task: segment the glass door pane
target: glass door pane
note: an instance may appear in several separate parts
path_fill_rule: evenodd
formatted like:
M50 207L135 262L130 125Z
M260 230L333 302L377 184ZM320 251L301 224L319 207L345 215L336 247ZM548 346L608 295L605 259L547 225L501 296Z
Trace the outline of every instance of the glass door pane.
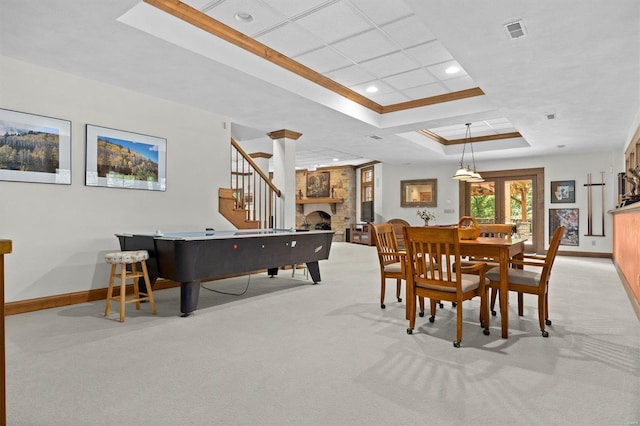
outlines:
M510 202L504 204L509 207L505 211L505 223L513 223L516 227L516 232L519 237L525 238L532 243L533 233L533 194L532 187L533 183L531 179L521 179L517 180L504 180L504 191Z
M461 215L470 215L475 217L479 223L511 223L520 237L526 238L525 249L528 253L542 253L544 249L545 238L544 229L544 170L540 168L526 169L480 172L486 181L478 183L460 182L460 209Z
M470 215L476 218L479 223L496 223L496 206L495 181L487 181L478 183L470 183Z
M519 179L507 178L497 178L478 183L468 183L470 215L476 218L479 223L503 223L512 224L516 233L520 238L527 238L526 249L531 250L535 245L533 229L534 204L533 199L533 180L526 178Z

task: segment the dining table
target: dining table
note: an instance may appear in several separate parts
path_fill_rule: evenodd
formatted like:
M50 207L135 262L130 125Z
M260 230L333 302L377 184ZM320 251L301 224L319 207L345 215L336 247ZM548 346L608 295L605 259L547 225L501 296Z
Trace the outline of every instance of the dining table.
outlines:
M508 338L508 298L509 294L508 287L508 272L510 259L522 259L524 255L526 238L508 238L486 237L478 237L475 239L460 239L460 254L463 256L470 256L480 260L483 258L493 259L493 262L499 263L500 271L500 285L499 298L501 321L502 338Z

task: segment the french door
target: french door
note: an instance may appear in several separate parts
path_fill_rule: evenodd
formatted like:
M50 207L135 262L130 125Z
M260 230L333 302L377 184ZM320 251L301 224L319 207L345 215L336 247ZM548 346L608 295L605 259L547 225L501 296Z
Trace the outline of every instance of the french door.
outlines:
M526 252L544 252L544 170L542 168L530 169L481 172L485 181L477 183L460 182L460 210L464 215L473 216L480 223L505 223L512 224L514 233L522 238L526 238L525 248Z

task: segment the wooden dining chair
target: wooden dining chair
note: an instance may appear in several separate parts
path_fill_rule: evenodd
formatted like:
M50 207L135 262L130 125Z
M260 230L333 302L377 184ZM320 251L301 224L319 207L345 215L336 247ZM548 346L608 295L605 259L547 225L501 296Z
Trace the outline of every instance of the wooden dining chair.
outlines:
M510 268L508 272L508 283L509 291L518 292L518 312L519 316L523 316L523 293L536 295L538 299L538 312L540 329L543 337L548 337L548 333L544 327L552 323L548 318L548 290L551 271L559 246L560 242L565 230L564 226L560 226L554 231L547 254L543 256L539 255L524 255L523 259L511 259L509 264L517 269ZM498 291L500 287L500 268L496 267L489 270L486 275L489 280L489 285L494 291ZM491 309L493 315L495 299L492 297Z
M495 223L491 224L480 224L480 236L486 237L507 238L511 237L512 231L513 228L511 224L500 224Z
M405 248L403 228L410 225L408 221L397 218L393 218L395 219L390 219L386 222L393 226L394 231L398 247L400 250L404 250Z
M393 227L391 224L376 224L372 225L374 230L374 237L378 255L381 278L381 286L380 303L381 309L385 309L385 301L386 279L396 279L396 297L398 302L403 301L400 295L401 291L401 282L405 279L406 275L405 269L406 267L406 253L399 250Z
M493 223L491 224L479 224L481 238L482 237L505 238L510 238L514 229L511 224L499 224ZM463 266L469 266L474 262L485 262L487 265L487 270L499 266L499 262L494 259L485 257L483 258L478 258L471 257L467 261L463 262ZM497 290L492 288L491 291L491 312L495 317L495 312L493 309L498 292Z
M462 267L461 262L459 233L457 228L453 227L446 228L436 227L405 227L404 231L407 248L407 305L409 321L408 334L412 334L415 326L416 307L415 303L416 297L429 298L431 311L429 322L435 322L436 306L437 301L448 301L456 303L457 317L456 339L453 343L454 347L459 347L462 339L463 309L463 301L470 300L477 296L481 298L480 322L485 335L489 335L488 289L486 285L485 272L486 264L479 262L468 267Z
M395 232L392 224L386 223L384 224L373 224L373 234L377 250L380 268L381 284L381 288L380 303L381 309L385 309L385 305L386 279L396 279L396 297L398 302L402 302L401 294L401 284L402 280L406 280L406 252L398 248ZM424 316L424 300L420 301L421 311L421 316Z

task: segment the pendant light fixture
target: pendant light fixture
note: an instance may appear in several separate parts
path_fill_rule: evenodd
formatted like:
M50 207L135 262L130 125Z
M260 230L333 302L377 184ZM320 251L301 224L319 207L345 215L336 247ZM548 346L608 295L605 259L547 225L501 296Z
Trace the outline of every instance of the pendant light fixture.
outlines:
M465 141L463 147L462 156L460 162L459 167L452 179L468 182L483 182L484 180L480 174L476 170L475 158L472 144L471 139L470 129L471 123L466 123L466 130ZM473 169L472 169L467 165L465 168L464 161L464 157L467 143L469 143L471 150Z

